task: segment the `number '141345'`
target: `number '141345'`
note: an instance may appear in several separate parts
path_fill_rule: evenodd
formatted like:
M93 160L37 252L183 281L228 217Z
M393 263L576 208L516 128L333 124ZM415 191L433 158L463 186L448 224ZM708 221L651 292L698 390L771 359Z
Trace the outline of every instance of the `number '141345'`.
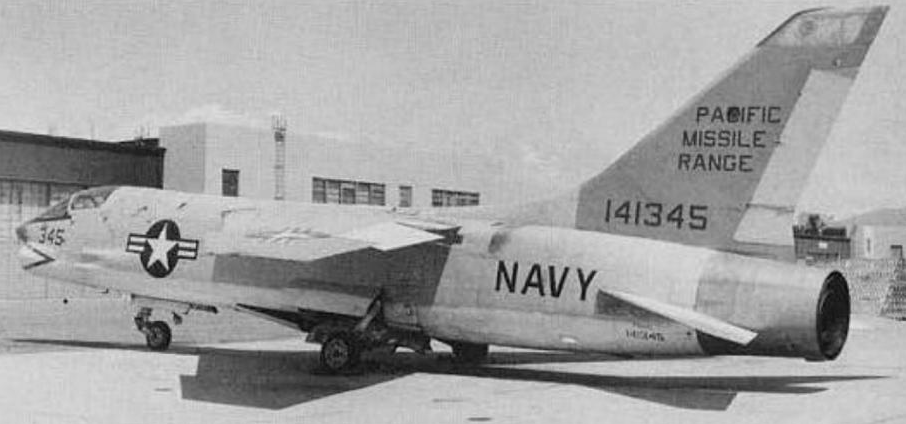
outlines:
M708 209L707 205L684 204L670 205L657 202L627 201L620 202L607 199L604 221L608 223L622 223L628 225L655 227L669 226L679 229L686 229L702 231L707 229L708 219Z

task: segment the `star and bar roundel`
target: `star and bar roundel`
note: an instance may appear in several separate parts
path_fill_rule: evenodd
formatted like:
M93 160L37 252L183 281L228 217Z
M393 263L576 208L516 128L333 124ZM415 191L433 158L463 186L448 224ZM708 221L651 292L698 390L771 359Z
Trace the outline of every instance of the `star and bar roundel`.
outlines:
M176 267L180 259L196 260L198 251L198 240L185 239L181 238L179 227L173 220L159 220L152 225L145 234L132 233L128 235L126 251L138 254L142 265L146 272L157 278L163 278L170 274Z

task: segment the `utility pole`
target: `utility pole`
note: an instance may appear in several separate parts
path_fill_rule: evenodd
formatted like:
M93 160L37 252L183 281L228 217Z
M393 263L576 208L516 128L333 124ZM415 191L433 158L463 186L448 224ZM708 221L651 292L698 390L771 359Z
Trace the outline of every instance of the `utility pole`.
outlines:
M274 179L275 183L274 200L285 200L285 170L286 154L285 139L287 127L286 117L278 113L272 116L272 128L274 132L275 149L274 170Z

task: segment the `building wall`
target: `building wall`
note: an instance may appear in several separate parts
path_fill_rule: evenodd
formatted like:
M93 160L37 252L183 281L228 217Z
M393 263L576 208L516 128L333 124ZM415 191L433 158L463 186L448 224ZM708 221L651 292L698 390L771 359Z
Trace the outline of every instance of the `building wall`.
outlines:
M206 191L204 176L205 172L205 124L200 124L186 125L160 128L159 133L161 147L165 148L167 152L164 159L164 166L163 187L183 187L184 191L201 193Z
M498 185L493 184L500 168L491 159L473 155L414 149L368 141L348 141L307 134L294 134L290 128L285 139L286 162L285 173L285 200L312 202L312 178L320 178L385 184L385 204L392 207L399 204L399 185L411 186L413 190L413 207L431 207L431 189L479 192L481 205L499 201ZM272 200L275 190L274 168L275 152L274 133L270 130L205 123L163 128L160 132L160 145L168 149L168 155L164 187L168 189L215 194L221 194L221 173L223 169L240 170L239 195L246 197ZM203 158L204 164L185 164L181 166L170 166L177 161L170 162L171 156L184 155L190 152L197 158Z
M853 241L853 253L854 257L873 259L882 259L891 257L891 247L896 245L901 246L906 246L906 226L886 225L859 225L854 232Z
M243 127L205 124L204 155L205 162L204 185L204 193L221 194L221 173L223 169L239 170L239 195L245 197L272 199L274 195L274 173L273 169L274 149L273 133L266 131Z

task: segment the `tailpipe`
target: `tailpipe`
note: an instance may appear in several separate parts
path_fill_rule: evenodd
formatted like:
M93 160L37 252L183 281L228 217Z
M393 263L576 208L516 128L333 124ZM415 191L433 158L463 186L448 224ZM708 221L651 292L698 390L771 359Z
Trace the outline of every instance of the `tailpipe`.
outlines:
M839 271L806 267L732 255L720 255L708 263L700 281L696 299L696 310L756 332L758 336L745 346L721 339L699 332L697 336L700 345L707 354L800 357L810 361L832 360L839 356L848 337L851 307L851 301L847 281Z
M820 295L816 314L819 351L824 360L834 360L842 350L848 336L851 308L851 300L847 282L840 272L834 271L826 279Z

